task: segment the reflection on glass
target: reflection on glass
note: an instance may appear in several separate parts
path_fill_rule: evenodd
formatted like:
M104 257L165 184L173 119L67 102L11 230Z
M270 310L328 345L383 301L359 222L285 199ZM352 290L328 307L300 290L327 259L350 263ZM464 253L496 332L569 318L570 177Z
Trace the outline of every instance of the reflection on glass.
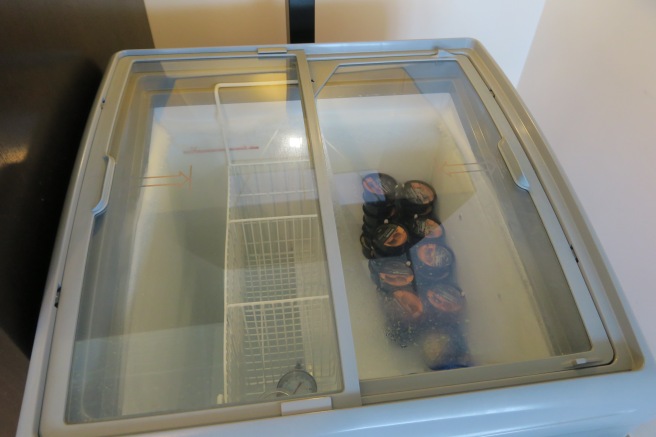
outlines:
M307 142L294 59L282 58L270 60L257 59L171 62L136 62L110 149L117 163L107 212L96 218L85 276L68 399L67 421L72 423L278 400L341 391L341 380L313 165Z
M454 60L408 64L384 64L376 67L344 66L337 69L317 96L317 109L331 168L338 234L351 313L360 378L365 381L448 369L506 363L517 363L590 350L590 343L556 255L529 194L515 185L497 149L501 136L479 98Z

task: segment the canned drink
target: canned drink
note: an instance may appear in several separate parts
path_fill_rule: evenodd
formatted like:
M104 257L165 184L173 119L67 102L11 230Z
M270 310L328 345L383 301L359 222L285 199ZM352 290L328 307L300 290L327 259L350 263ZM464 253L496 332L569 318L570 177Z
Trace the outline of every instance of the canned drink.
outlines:
M428 325L437 326L458 323L460 317L464 311L466 302L465 297L460 288L455 285L444 282L438 282L428 285L418 287L418 293L424 303Z
M386 319L386 336L403 348L415 343L422 330L424 314L424 307L421 300L411 288L400 288L391 293L385 295L384 304L384 308Z
M409 267L411 264L406 255L402 253L402 255L393 257L377 258L370 259L368 263L369 270L372 281L379 287L380 286L379 273L387 263L392 262L399 262L404 264Z
M408 231L400 224L389 223L378 226L374 231L372 235L372 246L377 257L397 256L405 253L409 246Z
M405 287L408 288L412 287L414 279L414 272L405 262L395 259L385 259L385 262L382 263L377 271L378 282L378 286L384 291L392 292L397 289Z
M442 240L444 237L444 230L442 225L437 219L425 217L419 217L415 215L412 219L406 222L406 226L410 234L412 243L415 244L424 240Z
M424 240L413 246L410 252L414 271L420 277L429 281L444 280L448 278L452 270L455 259L453 252L445 245L433 240Z
M371 259L375 257L370 237L367 234L363 233L360 237L360 241L362 248L362 252L366 259Z
M462 335L457 329L451 328L433 328L423 333L419 341L421 348L422 357L426 366L432 370L442 370L463 367L467 367L466 354L467 349L465 341Z
M364 203L362 208L365 215L372 217L386 217L395 212L396 209L394 201L390 203Z
M396 209L397 208L393 207L388 211L384 211L386 212L376 215L372 215L365 212L363 216L363 223L364 223L370 226L377 226L382 224L396 221L397 218Z
M423 181L417 180L410 180L397 187L395 197L398 208L406 215L410 214L425 215L432 213L437 202L437 196L435 191L431 185Z
M395 198L395 191L397 184L396 180L390 175L383 173L371 173L366 175L362 178L363 196L364 203L383 204L393 203Z

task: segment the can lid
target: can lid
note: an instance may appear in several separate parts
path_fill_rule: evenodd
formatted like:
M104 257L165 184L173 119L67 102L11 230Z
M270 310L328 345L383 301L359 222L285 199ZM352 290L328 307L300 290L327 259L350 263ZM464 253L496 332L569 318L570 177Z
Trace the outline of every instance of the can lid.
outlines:
M420 239L437 239L443 237L444 231L442 226L436 219L422 217L418 217L411 221L409 228L410 232L415 236Z
M424 240L415 246L416 259L422 264L428 267L439 269L447 268L453 264L454 260L454 256L451 250L444 245L438 243L432 240Z
M460 312L464 308L465 300L463 293L459 288L451 284L445 283L436 283L425 291L426 300L432 308L442 313L455 314Z
M431 205L436 200L437 196L435 191L431 185L423 181L417 180L410 180L400 186L396 195L400 199L401 199L406 206L412 206L425 207Z
M414 279L414 274L411 268L405 263L399 260L386 260L379 268L377 272L381 287L409 287Z
M397 183L393 177L387 174L375 172L366 175L362 178L363 196L364 202L388 202L394 200L395 190Z
M422 301L414 292L408 289L400 289L394 291L391 295L390 299L392 301L390 310L395 313L391 315L393 316L408 320L418 320L423 314L424 310Z
M372 237L372 243L376 249L378 249L383 252L395 252L404 250L405 247L408 241L408 234L406 229L402 225L391 223L379 225L375 230Z
M397 261L402 263L409 267L411 266L411 262L408 259L405 254L400 255L392 257L376 258L370 259L368 263L369 270L372 275L378 277L378 272L382 269L384 265L391 261Z

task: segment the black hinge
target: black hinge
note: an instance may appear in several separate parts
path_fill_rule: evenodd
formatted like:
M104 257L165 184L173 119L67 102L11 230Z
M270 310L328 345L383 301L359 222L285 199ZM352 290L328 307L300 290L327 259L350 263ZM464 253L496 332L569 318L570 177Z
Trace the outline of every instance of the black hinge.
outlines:
M573 255L576 262L577 263L579 263L579 260L574 249L572 245L569 246L571 250Z
M60 298L61 290L61 284L59 284L57 288L56 293L54 305L55 308L58 308Z

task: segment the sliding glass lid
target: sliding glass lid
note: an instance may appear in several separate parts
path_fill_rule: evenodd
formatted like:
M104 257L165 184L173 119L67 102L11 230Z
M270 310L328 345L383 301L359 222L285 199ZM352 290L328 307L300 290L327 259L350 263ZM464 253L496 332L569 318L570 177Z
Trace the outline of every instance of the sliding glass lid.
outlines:
M67 253L44 398L43 435L104 435L111 432L141 431L278 416L310 404L325 409L475 390L545 375L611 362L614 353L558 216L540 183L541 169L517 138L499 105L465 55L371 56L327 57L275 50L261 54L243 53L173 56L127 56L118 63L92 123L92 137L83 156L83 176Z
M488 90L472 68L453 59L424 61L342 64L316 86L317 111L332 177L333 200L362 391L364 396L397 390L420 390L432 385L449 385L485 379L544 373L607 362L613 358L608 339L564 234L524 152ZM495 372L475 371L495 366ZM408 376L400 385L399 376ZM480 98L487 93L488 103Z
M283 400L339 392L343 388L313 160L308 143L295 57L288 56L271 59L246 58L135 62L129 77L107 157L108 172L114 171L108 203L97 206L84 277L65 415L68 424Z

